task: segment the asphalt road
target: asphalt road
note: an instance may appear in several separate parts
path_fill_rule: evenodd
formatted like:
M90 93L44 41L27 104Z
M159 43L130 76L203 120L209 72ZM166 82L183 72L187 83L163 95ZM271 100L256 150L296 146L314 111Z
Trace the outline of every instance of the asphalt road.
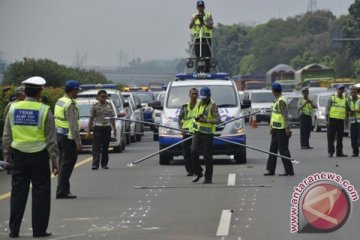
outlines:
M359 239L360 206L358 201L352 202L352 210L348 221L337 231L329 233L290 233L290 216L291 198L295 187L306 177L318 172L334 172L348 180L360 192L360 158L327 158L326 132L312 133L311 144L314 150L299 150L299 132L296 128L290 142L290 150L293 157L301 163L294 166L295 176L289 177L272 176L268 177L263 176L268 155L248 149L248 163L244 165L237 165L228 157L215 161L213 185L194 184L191 177L187 177L181 160L167 166L159 166L158 157L154 157L134 167L130 167L126 165L157 150L159 143L152 141L152 132L146 132L142 141L127 146L125 152L118 154L110 153L110 170L91 170L91 159L89 153L81 154L71 180L71 191L79 197L73 200L55 200L56 179L52 179L52 204L50 224L48 230L54 234L50 239L157 239L234 239L239 240L268 239L272 240L297 239ZM0 172L0 239L7 239L8 231L10 177L3 172ZM248 145L268 150L270 141L268 126L262 125L257 128L248 128ZM32 238L31 223L31 197L30 195L21 230L21 239ZM344 138L344 152L351 156L350 139ZM277 173L283 173L282 163L278 160Z

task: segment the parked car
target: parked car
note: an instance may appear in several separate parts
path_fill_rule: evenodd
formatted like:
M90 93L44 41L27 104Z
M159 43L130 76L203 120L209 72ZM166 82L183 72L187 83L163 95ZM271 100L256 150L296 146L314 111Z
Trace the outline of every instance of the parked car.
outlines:
M127 102L129 103L130 111L131 111L131 115L130 119L136 121L143 121L143 111L140 100L137 95L132 92L122 92L122 94ZM130 122L130 137L132 142L139 141L141 141L141 137L143 136L144 130L144 124L140 122Z
M80 126L80 133L82 145L84 150L91 149L92 147L92 130L90 133L90 138L85 138L88 130L89 116L91 107L97 102L97 98L84 98L82 99L78 99L77 102L79 108ZM125 126L123 121L116 119L115 122L117 133L116 139L112 135L109 146L114 148L114 152L122 152L125 148L126 144L125 135ZM119 112L112 99L108 99L114 111L116 116Z
M148 91L138 91L134 92L131 92L136 95L140 98L141 104L143 108L143 118L145 122L153 123L154 122L153 115L153 108L148 104L154 102L154 100L155 100L152 92ZM151 130L153 127L151 124L150 126Z
M84 91L81 92L77 94L77 99L82 99L87 98L96 99L97 97L98 91L102 89L106 91L108 95L108 96L114 103L118 111L126 114L127 115L123 118L130 119L131 115L130 108L129 110L129 105L125 100L123 96L120 91L116 90L117 86L116 84L85 84L80 86ZM124 121L126 136L126 143L130 145L130 122L128 121Z
M160 124L161 122L161 116L162 110L154 108L153 111L153 115L154 123L156 124ZM163 107L164 103L164 100L166 92L164 90L163 92L159 92L155 101L154 104L156 103ZM153 128L153 139L154 141L158 141L159 139L159 127L154 125Z
M262 112L256 115L256 118L257 122L265 121L269 123L270 123L271 109L272 104L275 98L274 97L271 90L268 90L265 89L261 90L248 90L244 91L244 99L249 99L251 102L252 110L255 111L262 110Z
M298 110L298 102L302 95L300 92L287 92L283 94L287 102L288 110L288 116L289 124L292 126L299 126L300 124L300 116Z

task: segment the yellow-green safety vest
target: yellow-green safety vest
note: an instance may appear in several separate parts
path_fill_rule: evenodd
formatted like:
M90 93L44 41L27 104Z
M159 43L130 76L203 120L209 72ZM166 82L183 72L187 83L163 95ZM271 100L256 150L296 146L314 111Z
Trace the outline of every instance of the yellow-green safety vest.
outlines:
M312 114L312 112L313 108L311 103L306 103L304 107L300 110L300 113L304 114L308 116L311 116ZM304 103L307 101L303 99L305 98L301 98L299 99L301 106L305 104Z
M212 34L213 30L205 26L201 26L201 23L199 19L197 18L194 23L193 30L193 34L194 38L212 38ZM204 22L207 22L210 17L211 19L211 13L207 12L205 12L204 15L203 20L204 18ZM193 17L194 17L199 13L195 13L194 15L193 13Z
M73 139L73 134L69 129L69 125L68 118L67 114L68 108L72 103L74 103L78 111L77 112L78 125L80 129L79 110L75 99L71 99L65 96L57 100L54 111L55 121L55 125L57 129L57 133L64 134L62 135L67 135L69 139Z
M195 115L198 116L202 115L206 118L210 120L211 120L215 119L211 112L211 110L214 104L213 100L211 100L209 104L205 104L202 102L200 102L197 106L195 111ZM199 132L207 134L214 134L216 130L216 124L210 123L198 122L194 122L193 127L195 132Z
M197 106L199 102L197 102L192 110L190 107L190 103L184 105L184 110L183 108L184 114L184 116L182 120L182 127L183 129L187 129L189 132L193 133L194 131L193 127L196 115L196 112Z
M331 98L331 103L329 117L332 118L336 119L345 120L346 118L346 97L340 98L336 95L332 95Z
M277 99L276 99L272 105L272 111L271 115L270 124L271 128L276 129L284 129L286 128L285 123L285 119L281 113L280 106L280 101L282 101L286 104L285 98L282 96L281 96Z
M359 96L355 102L354 102L350 96L348 102L350 111L359 111L360 109L360 99ZM353 112L355 113L351 116L349 116L349 119L350 123L360 123L360 113L358 112Z
M16 102L11 105L8 115L11 127L12 135L13 140L11 144L11 147L18 150L22 152L31 153L39 152L45 149L46 147L45 124L45 120L49 110L49 106L46 105L39 102L25 100L23 101Z

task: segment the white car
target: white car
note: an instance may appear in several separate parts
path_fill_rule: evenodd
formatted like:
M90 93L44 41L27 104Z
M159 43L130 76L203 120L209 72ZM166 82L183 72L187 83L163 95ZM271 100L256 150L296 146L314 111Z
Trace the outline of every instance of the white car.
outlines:
M85 137L88 130L89 116L91 107L98 101L93 98L87 98L85 99L78 99L77 104L79 108L80 126L80 133L82 145L84 150L88 150L92 148L92 138L93 134L91 130L90 135L90 139ZM117 134L116 138L113 137L113 132L111 138L109 147L113 148L114 152L122 152L125 148L126 144L125 135L125 126L123 121L115 119L115 123ZM119 112L114 103L111 99L108 99L114 111L116 116Z
M256 118L257 122L265 121L269 123L270 123L271 112L271 108L274 100L275 98L271 90L261 89L263 90L248 90L244 91L244 99L249 99L251 102L251 106L253 111L258 111L260 110L263 111L256 115Z
M153 112L152 116L155 124L161 124L161 118L162 110L158 109L154 109ZM163 92L159 92L157 95L154 103L158 102L162 107L164 103L164 100L166 92L164 90ZM153 126L153 139L154 141L158 141L159 139L159 127L157 126Z
M129 106L131 111L130 115L130 119L134 121L143 121L143 112L140 100L133 92L121 92L124 97L125 101L129 103ZM130 136L131 142L140 141L141 141L141 137L143 136L144 130L144 124L139 122L130 122Z

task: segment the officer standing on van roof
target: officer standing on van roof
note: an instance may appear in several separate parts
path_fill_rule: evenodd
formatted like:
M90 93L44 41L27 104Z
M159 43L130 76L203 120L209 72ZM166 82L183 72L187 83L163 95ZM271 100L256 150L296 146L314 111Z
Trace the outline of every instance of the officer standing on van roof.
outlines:
M10 219L9 223L10 227L9 237L14 238L19 237L19 233L27 200L30 184L32 184L32 228L34 237L47 237L51 235L47 230L50 212L50 182L49 157L52 162L52 170L55 176L59 170L58 160L59 156L59 150L57 144L55 127L52 114L48 106L38 102L40 96L42 91L42 87L47 82L41 77L31 77L22 82L25 86L24 90L26 97L23 101L19 101L12 104L6 119L3 135L3 149L5 160L12 165L12 181Z
M300 139L301 149L311 149L314 147L310 147L309 142L312 124L312 114L313 108L317 107L313 104L313 103L309 98L309 89L306 87L302 89L303 98L299 98L298 105L298 109L300 116Z
M97 96L98 102L92 106L90 110L89 121L88 125L87 138L89 138L91 129L93 129L92 150L93 157L92 170L98 170L100 162L103 169L109 169L108 164L109 159L108 150L111 138L111 125L115 139L117 134L114 118L115 114L111 104L107 100L108 95L106 91L102 89L103 90L99 90ZM100 153L101 155L101 162L100 159Z
M289 143L289 139L292 134L288 124L288 114L287 105L285 99L282 95L282 86L278 83L272 83L272 90L275 100L272 106L272 110L270 122L271 134L271 139L270 152L277 154L279 152L283 156L291 158L290 152L288 147ZM276 167L277 157L273 155L269 155L266 169L269 171L263 175L270 176L275 175L275 171ZM279 174L279 176L293 176L294 172L292 162L288 159L282 158L283 163L285 171L283 174Z
M179 128L189 132L190 133L187 133L183 132L183 139L185 139L189 138L194 131L193 126L196 115L195 110L196 112L196 105L198 101L198 90L195 88L191 88L189 92L190 102L187 102L189 103L183 105L181 109L179 114L178 121ZM192 140L188 140L182 143L182 151L185 163L185 168L187 172L187 176L193 176L194 173L191 158L191 150Z
M63 97L59 98L55 106L55 123L57 130L57 138L60 151L60 166L61 170L58 179L58 184L56 194L57 199L67 199L78 198L70 192L70 184L69 180L78 157L78 151L82 151L82 146L80 136L79 110L76 103L76 97L80 86L78 81L72 80L68 80L65 84L65 93Z
M327 132L328 150L328 156L332 158L335 151L334 145L335 137L337 142L336 149L336 157L348 157L343 152L343 147L342 140L343 142L344 125L347 114L347 101L345 96L343 96L344 91L344 87L341 83L337 87L337 93L330 96L326 109L326 118L328 126Z
M192 182L198 182L203 175L200 163L199 156L200 151L203 151L204 160L205 164L205 179L203 183L206 184L212 183L213 167L213 162L212 147L213 139L216 129L217 124L221 123L220 113L219 115L218 109L215 103L211 98L211 90L207 87L203 87L200 91L200 97L201 101L196 105L195 112L195 122L193 126L194 130L194 136L192 141L191 152L191 157L193 166L193 170L196 176Z
M353 152L352 157L358 157L359 155L360 132L360 99L357 94L358 87L352 86L350 89L350 94L348 101L347 107L349 115L350 127L351 144L352 146Z

